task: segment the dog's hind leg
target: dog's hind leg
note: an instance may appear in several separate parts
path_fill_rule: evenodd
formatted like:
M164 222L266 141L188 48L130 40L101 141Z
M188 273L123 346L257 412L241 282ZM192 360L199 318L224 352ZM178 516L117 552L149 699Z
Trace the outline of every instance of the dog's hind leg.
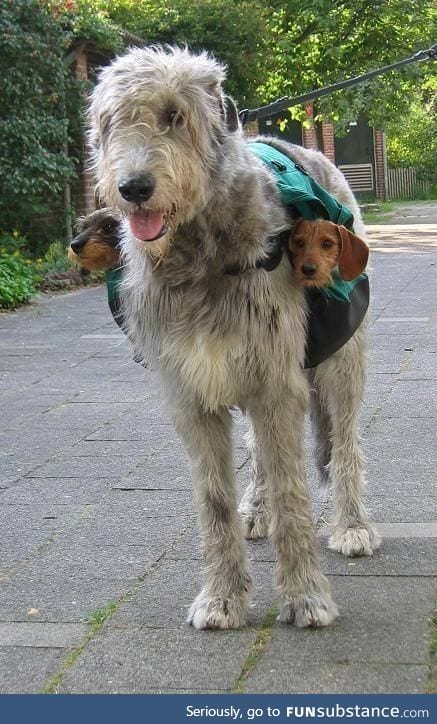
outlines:
M348 556L371 555L380 542L379 536L371 524L363 502L364 478L363 462L358 431L358 416L363 392L365 373L364 337L362 332L358 332L339 352L318 367L315 372L315 384L329 411L332 425L332 444L331 459L328 466L329 476L333 483L335 509L333 523L333 531L329 541L329 547Z
M268 496L271 513L271 532L277 551L276 583L280 596L279 620L300 627L328 625L337 615L337 608L331 597L329 581L321 574L317 553L317 540L305 477L303 446L304 428L304 415L307 399L304 378L301 382L302 393L294 394L288 390L282 390L274 397L255 400L248 407L261 448L268 487Z
M329 465L331 460L332 450L332 423L328 408L326 403L321 395L316 383L313 370L310 371L309 378L311 387L310 394L310 416L315 446L315 457L322 485L328 485L330 481L329 474Z
M268 534L270 517L268 503L266 477L260 449L252 425L248 417L250 427L247 436L248 449L251 457L251 480L244 493L239 506L239 512L242 520L244 533L247 539L256 539L265 538Z
M240 519L238 515L232 453L231 430L232 420L229 412L224 409L216 413L205 413L196 406L184 404L183 411L176 419L176 428L184 440L188 453L196 491L204 561L205 582L204 587L191 606L187 621L197 629L215 628L220 629L236 628L245 624L251 580L247 572L245 543Z

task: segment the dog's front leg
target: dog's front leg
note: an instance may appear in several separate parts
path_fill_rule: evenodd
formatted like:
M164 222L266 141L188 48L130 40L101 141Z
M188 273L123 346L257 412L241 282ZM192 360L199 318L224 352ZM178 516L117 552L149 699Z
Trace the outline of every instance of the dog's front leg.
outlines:
M295 395L288 390L273 398L258 399L249 409L257 438L261 446L267 480L271 518L271 530L277 553L276 583L280 594L280 605L279 620L299 627L328 625L337 615L337 608L331 597L329 581L321 574L316 549L317 542L315 527L312 519L308 492L305 477L303 448L304 434L304 416L306 401L305 381L302 381L302 392Z
M250 586L250 578L247 572L245 543L237 508L231 437L232 419L227 409L216 413L206 413L194 406L187 410L185 405L184 413L177 422L177 428L183 439L187 449L196 490L202 541L205 572L205 582L204 587L191 606L187 621L197 629L217 628L221 629L236 628L245 624Z

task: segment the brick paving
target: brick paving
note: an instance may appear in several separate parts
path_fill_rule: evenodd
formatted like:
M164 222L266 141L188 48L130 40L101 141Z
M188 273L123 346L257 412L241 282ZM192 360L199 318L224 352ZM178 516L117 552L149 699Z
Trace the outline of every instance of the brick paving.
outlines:
M187 608L200 586L200 554L192 492L184 451L174 433L154 374L132 363L129 346L109 315L103 287L58 296L43 296L31 306L0 317L0 670L0 692L104 692L393 693L413 693L428 690L429 623L433 602L436 544L435 442L437 377L436 314L437 204L416 205L414 214L403 214L400 224L368 227L372 248L372 313L369 378L361 418L361 429L367 461L367 503L385 538L382 546L372 559L347 560L326 549L326 537L331 505L328 493L318 488L309 452L308 471L315 517L319 524L321 565L330 578L341 616L329 629L300 631L275 622L275 594L272 583L274 555L269 541L248 544L255 587L248 628L231 632L197 632L184 625ZM244 439L244 420L236 415L235 435L237 478L241 491L249 475Z

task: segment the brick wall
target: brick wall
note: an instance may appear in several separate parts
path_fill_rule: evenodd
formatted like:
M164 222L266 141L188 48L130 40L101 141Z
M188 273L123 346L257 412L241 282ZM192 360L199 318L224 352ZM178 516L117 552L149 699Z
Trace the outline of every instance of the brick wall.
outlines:
M318 149L319 146L316 129L314 125L313 103L306 104L306 116L307 126L309 122L309 128L303 127L303 147L308 148Z
M321 125L322 150L324 154L331 162L335 163L335 152L334 129L333 124L324 120Z
M376 194L377 198L384 199L386 198L386 164L385 141L385 137L383 132L378 130L374 130L374 147L375 163L376 185Z
M73 199L76 215L85 215L95 210L96 206L94 188L94 179L92 173L86 169L87 161L87 151L85 141L83 141L82 148L82 156L83 162L80 169L78 182L74 192ZM75 74L78 79L88 81L88 69L87 54L85 49L79 49L76 56L75 63Z

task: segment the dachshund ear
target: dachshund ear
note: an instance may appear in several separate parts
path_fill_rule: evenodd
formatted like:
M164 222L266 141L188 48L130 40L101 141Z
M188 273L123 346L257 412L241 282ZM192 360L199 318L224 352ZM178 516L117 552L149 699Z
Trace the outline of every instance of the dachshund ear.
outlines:
M239 118L237 108L233 100L230 96L224 95L223 94L221 104L222 102L222 109L223 115L227 128L230 132L234 132L240 127Z
M343 226L337 226L341 242L340 256L338 261L338 265L341 278L346 281L351 281L360 275L366 267L369 254L369 248L366 242Z

